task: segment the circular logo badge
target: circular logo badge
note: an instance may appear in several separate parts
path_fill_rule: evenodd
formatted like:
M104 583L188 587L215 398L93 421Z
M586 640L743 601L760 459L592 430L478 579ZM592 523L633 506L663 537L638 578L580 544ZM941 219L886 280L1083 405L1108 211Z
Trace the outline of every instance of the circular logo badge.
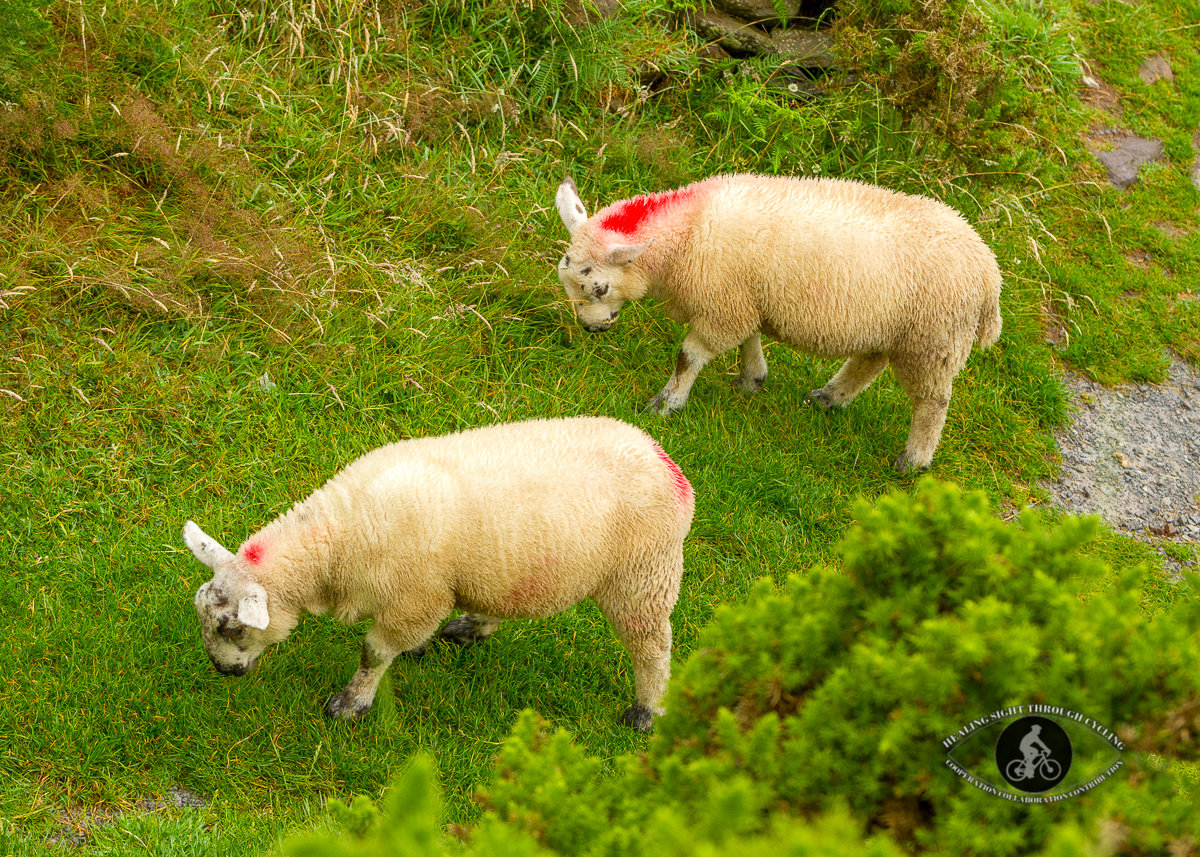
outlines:
M1073 753L1070 740L1065 730L1053 720L1037 716L1025 716L1008 725L997 740L995 758L1000 773L1006 782L1019 791L1033 794L1045 792L1055 787L1067 774L1071 766Z

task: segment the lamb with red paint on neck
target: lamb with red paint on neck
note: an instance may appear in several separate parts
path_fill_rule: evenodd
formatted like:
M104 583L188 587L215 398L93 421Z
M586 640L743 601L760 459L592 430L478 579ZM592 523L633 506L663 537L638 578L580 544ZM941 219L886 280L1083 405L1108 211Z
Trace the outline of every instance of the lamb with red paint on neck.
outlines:
M649 296L662 302L669 318L690 325L670 380L646 407L663 416L683 409L697 375L713 357L738 346L742 363L737 385L748 394L761 390L768 373L760 339L762 333L815 355L846 360L826 386L810 392L810 400L824 408L845 407L889 365L914 408L906 448L892 463L900 471L929 468L946 419L953 383L976 342L985 349L999 337L1001 276L994 254L960 214L939 201L849 180L778 177L741 174L714 177L677 190L617 201L590 217L570 177L557 188L556 206L570 239L557 273L581 324L591 333L610 329L624 302Z
M609 620L632 657L636 699L624 716L625 724L646 731L659 713L669 674L672 633L670 617L679 592L684 544L696 504L690 483L661 447L640 429L611 418L581 417L493 425L449 435L400 441L364 455L231 553L189 520L183 538L197 559L214 572L194 596L206 653L221 673L240 676L252 670L267 647L286 638L304 613L332 612L342 623L375 618L363 644L360 667L342 692L328 699L326 713L346 720L364 715L371 706L380 679L398 653L420 654L434 634L464 646L489 638L504 618L542 618L590 597ZM440 624L456 609L468 611L440 628Z

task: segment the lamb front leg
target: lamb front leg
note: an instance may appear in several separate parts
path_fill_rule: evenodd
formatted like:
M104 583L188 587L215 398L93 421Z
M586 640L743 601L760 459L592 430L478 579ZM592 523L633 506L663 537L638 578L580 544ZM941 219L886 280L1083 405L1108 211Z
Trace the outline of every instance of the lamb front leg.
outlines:
M888 365L889 359L886 355L877 353L849 357L835 375L824 387L812 391L808 394L812 400L824 409L847 406L858 395L869 386Z
M665 417L681 410L685 405L693 383L704 366L718 353L703 343L693 329L684 339L678 356L674 373L671 378L661 391L647 403L646 410Z
M329 698L325 707L325 714L334 719L352 720L363 716L369 711L382 677L396 656L403 651L419 656L425 649L424 640L415 646L397 647L388 643L385 636L375 625L367 634L361 651L360 666L343 691Z

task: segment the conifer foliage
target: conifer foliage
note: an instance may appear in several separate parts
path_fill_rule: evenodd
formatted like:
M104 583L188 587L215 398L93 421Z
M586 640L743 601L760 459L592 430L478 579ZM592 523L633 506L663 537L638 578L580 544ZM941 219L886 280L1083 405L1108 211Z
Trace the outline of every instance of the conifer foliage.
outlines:
M779 594L763 583L747 605L724 608L677 676L647 766L693 800L710 784L743 773L756 784L761 807L808 813L844 803L866 821L923 850L999 855L1032 853L1047 839L1054 823L1094 817L1114 818L1129 835L1195 836L1195 820L1172 832L1156 826L1173 795L1168 767L1147 765L1138 751L1148 749L1194 759L1200 656L1200 618L1194 585L1173 611L1153 618L1144 615L1138 588L1144 569L1133 569L1114 587L1083 600L1078 592L1110 571L1076 552L1095 531L1095 520L1068 518L1047 526L1029 511L1013 526L994 517L984 496L926 479L912 498L898 493L856 508L857 523L840 545L841 568L815 568L805 577L792 577ZM948 768L945 740L971 721L1020 705L1047 705L1084 715L1125 737L1124 769L1088 793L1046 806L1008 801L970 785ZM1074 783L1102 773L1114 752L1095 736L1078 729ZM985 778L996 735L967 747L958 762ZM1128 816L1150 788L1157 789L1156 809L1143 817Z
M1109 569L1077 552L1095 530L1095 521L1069 518L1047 525L1031 512L1009 525L994 516L985 497L926 479L912 496L898 493L856 508L857 522L840 546L840 566L791 577L779 592L765 580L746 604L723 607L673 681L664 717L646 755L616 759L614 771L573 744L565 731L548 732L532 711L521 715L498 760L492 783L480 798L486 811L467 848L472 852L582 855L766 853L891 855L909 852L993 855L1079 853L1096 849L1129 854L1183 853L1200 838L1200 822L1170 760L1195 758L1200 712L1200 602L1194 577L1174 608L1154 617L1144 614L1138 589L1141 568L1083 598ZM1070 783L1082 783L1119 759L1122 766L1091 790L1049 803L1022 803L968 783L948 767L947 737L994 712L1033 704L1076 713L1104 726L1110 738L1077 728ZM444 846L418 833L437 814L430 763L420 759L395 788L382 816L368 802L337 809L351 835L306 840L293 855L412 853L437 854ZM986 784L996 735L986 727L948 752ZM387 836L428 842L429 850L385 850Z

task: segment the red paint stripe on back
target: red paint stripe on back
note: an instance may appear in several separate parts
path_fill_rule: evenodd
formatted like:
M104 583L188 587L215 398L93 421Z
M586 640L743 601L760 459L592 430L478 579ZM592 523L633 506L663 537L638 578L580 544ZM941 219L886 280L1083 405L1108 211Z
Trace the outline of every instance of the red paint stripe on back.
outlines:
M690 187L666 192L635 197L622 203L600 221L600 226L608 230L626 235L634 235L646 219L661 211L685 200L693 195L695 191Z
M676 498L681 504L685 504L693 495L693 489L679 467L657 443L651 442L655 452L668 468L675 491Z

